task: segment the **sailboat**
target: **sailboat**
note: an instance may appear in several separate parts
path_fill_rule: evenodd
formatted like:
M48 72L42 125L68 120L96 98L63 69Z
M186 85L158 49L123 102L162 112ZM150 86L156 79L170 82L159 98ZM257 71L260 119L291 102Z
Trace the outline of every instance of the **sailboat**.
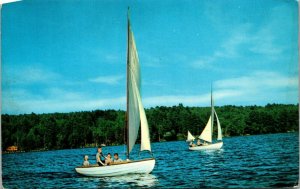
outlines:
M222 132L220 122L218 118L217 112L215 111L213 103L213 99L212 90L211 93L211 114L207 123L204 129L199 137L197 137L205 142L198 146L194 145L189 147L189 150L214 150L219 149L223 146L222 137ZM215 143L214 144L212 139L214 122L214 116L216 117L217 123L217 128L218 132L217 141L219 141Z
M75 167L76 172L83 175L88 176L93 176L97 177L106 176L113 176L129 174L146 174L151 173L154 168L155 164L155 160L151 152L151 147L148 124L144 108L142 103L140 91L140 68L138 55L133 33L131 29L129 14L129 8L128 11L128 23L127 27L128 31L127 64L127 91L126 89L127 97L126 126L127 136L126 134L127 142L126 140L127 148L127 160L120 163L115 163L108 166L98 166L94 165L86 167L82 166ZM130 160L130 154L135 144L137 137L139 133L139 127L141 127L141 142L140 151L149 151L151 155L151 158L144 159L138 160Z

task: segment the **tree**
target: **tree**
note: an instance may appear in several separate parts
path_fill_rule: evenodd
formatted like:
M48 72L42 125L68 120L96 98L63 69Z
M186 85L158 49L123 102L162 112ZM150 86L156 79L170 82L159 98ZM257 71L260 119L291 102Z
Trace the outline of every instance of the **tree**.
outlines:
M17 145L21 150L50 149L57 149L74 148L98 145L104 143L108 145L116 145L124 143L125 130L125 112L121 110L97 110L93 111L64 113L42 114L31 113L31 114L12 115L4 114L1 119L2 127L2 150L5 150L8 146ZM298 132L299 114L298 105L274 104L268 104L264 107L260 106L236 106L228 105L220 107L215 106L221 125L224 136L236 136L248 134L261 134L283 132ZM181 104L171 107L161 106L145 110L149 126L151 141L176 140L184 140L189 129L193 135L199 135L205 127L211 113L211 107L186 107Z

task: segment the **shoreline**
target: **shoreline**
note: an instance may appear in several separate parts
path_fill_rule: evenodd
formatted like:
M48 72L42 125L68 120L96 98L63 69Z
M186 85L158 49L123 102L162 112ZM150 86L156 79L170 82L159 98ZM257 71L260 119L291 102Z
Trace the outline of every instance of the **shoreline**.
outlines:
M85 147L72 148L58 149L42 149L36 150L24 151L24 150L12 152L6 151L2 151L2 154L12 154L21 153L38 152L50 151L67 150L75 149L90 148L95 148L98 146L90 147L92 146L89 146ZM288 132L272 133L262 134L258 134L252 135L248 134L237 136L225 136L222 138L244 137L243 136L247 137L252 136L262 135L277 134L297 133L299 134L299 131L286 131ZM153 144L156 143L173 142L185 141L185 139L183 140L178 140L166 141L162 141L152 142ZM102 146L102 147L106 148L104 147L121 146L125 144L123 144L118 144L114 145Z

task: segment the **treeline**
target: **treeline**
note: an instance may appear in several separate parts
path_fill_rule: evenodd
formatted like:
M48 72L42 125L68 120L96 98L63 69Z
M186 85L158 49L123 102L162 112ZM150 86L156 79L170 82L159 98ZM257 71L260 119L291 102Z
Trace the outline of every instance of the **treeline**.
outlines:
M124 144L125 139L125 112L121 110L96 110L92 111L65 113L35 114L35 113L20 115L2 115L2 150L5 150L8 146L17 145L20 150L59 149L95 146L102 144L111 145ZM232 136L286 132L298 132L298 105L269 104L263 107L261 106L233 106L229 105L220 107L215 107L222 127L223 136ZM168 107L163 106L146 109L146 113L150 129L151 141L177 140L181 140L185 139L188 130L195 135L199 135L205 126L211 111L210 107L186 107L180 104L178 106Z

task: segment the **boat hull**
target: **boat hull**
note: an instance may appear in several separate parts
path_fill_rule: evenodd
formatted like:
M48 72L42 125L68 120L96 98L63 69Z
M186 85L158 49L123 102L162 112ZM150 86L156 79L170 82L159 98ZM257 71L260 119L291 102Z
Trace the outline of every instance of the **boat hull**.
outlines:
M220 149L223 145L223 142L219 142L217 143L211 144L199 146L191 147L189 147L189 150L197 151L202 150L216 150Z
M115 176L129 174L146 174L151 173L154 168L155 164L155 160L156 159L152 158L150 159L140 160L134 161L124 162L120 164L115 164L107 166L93 166L85 167L81 166L75 168L76 172L80 174L85 176L96 177Z

